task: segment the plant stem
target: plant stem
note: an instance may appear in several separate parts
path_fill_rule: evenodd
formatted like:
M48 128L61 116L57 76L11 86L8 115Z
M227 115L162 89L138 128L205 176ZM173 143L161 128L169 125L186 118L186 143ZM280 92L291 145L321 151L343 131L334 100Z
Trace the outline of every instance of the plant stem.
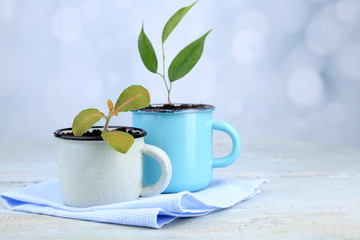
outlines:
M167 91L169 91L169 87L168 86L164 75L160 73L157 72L156 74L160 75L163 79L166 87Z
M172 104L170 100L170 95L172 87L172 82L170 82L170 87L168 91L168 101L169 105L173 105Z
M106 121L103 132L106 132L108 127L109 121L112 116L111 112L108 113L110 114L106 117Z
M163 72L162 74L158 72L155 73L159 75L163 78L168 94L168 101L169 105L173 105L172 104L170 100L170 95L172 87L172 82L169 81L169 85L167 83L165 75L165 57L164 50L164 46L162 43L162 47L163 61ZM170 85L170 87L168 86Z
M162 48L163 62L163 76L165 80L165 56L164 49L164 45L162 42Z
M172 84L170 81L170 87L168 87L168 85L166 81L165 76L162 74L157 72L156 74L160 75L163 79L168 93L168 103L171 105L172 104L170 100L170 95Z
M167 88L168 94L168 101L169 105L173 105L172 104L170 100L170 94L172 86L172 84L170 81L170 86L169 88L166 82L165 75L165 56L164 49L164 45L162 42L162 46L163 62L163 73L162 75Z

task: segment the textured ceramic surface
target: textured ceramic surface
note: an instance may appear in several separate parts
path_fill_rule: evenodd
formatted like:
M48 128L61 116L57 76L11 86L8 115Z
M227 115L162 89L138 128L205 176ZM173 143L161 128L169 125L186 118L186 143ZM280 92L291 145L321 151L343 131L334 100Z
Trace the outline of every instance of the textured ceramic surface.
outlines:
M148 145L144 143L144 137L136 138L134 144L126 154L122 154L113 150L105 141L88 141L66 140L60 138L56 138L59 156L59 177L61 184L62 197L65 204L69 206L78 207L86 207L116 203L138 199L140 195L149 196L161 193L165 189L169 182L171 177L171 164L169 158L164 151L156 147ZM162 175L160 180L153 185L144 188L142 187L143 173L143 154L147 154L157 159L161 166Z
M171 160L173 171L172 177L170 183L165 192L170 193L184 191L197 191L205 188L210 184L212 177L212 171L213 167L224 167L233 163L239 156L241 149L240 137L235 128L224 122L218 121L214 121L212 115L214 108L202 110L190 110L170 112L159 112L139 111L133 112L133 126L142 128L146 130L148 134L145 138L146 142L162 149L168 154ZM227 157L214 159L212 147L213 146L212 133L212 129L227 132L231 136L233 143L232 152ZM146 186L154 183L159 178L161 171L155 160L145 156L144 167L144 177L143 184Z

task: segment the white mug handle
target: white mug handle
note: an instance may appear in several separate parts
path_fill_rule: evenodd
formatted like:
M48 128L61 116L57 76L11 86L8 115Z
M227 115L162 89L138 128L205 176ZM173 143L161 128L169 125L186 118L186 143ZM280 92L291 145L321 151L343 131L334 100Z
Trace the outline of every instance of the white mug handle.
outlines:
M149 156L153 158L160 164L162 173L158 181L155 183L149 186L143 187L141 191L141 196L146 196L146 197L155 195L159 194L164 191L167 187L171 179L172 172L172 168L170 160L167 154L161 149L152 145L144 144L144 146L142 149L142 153Z

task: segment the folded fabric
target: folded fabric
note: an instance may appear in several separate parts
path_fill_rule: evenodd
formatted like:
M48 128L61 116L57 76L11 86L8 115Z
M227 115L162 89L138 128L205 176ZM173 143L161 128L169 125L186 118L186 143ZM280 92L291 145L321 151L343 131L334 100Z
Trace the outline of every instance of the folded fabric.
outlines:
M77 208L65 206L61 198L59 180L55 179L9 191L0 196L6 207L12 210L56 216L60 217L77 219L117 224L140 226L155 228L160 228L164 225L180 217L192 217L204 215L220 209L227 208L257 195L260 191L257 187L263 183L267 183L266 179L243 180L237 179L214 179L209 187L204 190L192 193L186 191L174 194L162 194L151 197L142 197L138 200L129 202L85 208Z

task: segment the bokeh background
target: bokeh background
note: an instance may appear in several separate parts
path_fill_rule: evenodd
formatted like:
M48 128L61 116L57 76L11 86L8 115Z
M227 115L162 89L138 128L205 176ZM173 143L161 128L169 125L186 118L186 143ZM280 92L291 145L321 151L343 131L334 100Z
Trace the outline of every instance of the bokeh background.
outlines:
M237 128L243 138L287 139L345 145L360 146L360 0L224 0L200 0L188 13L165 43L167 66L181 49L210 29L214 29L207 38L203 55L200 61L190 74L173 84L172 102L205 103L216 105L215 118L229 122ZM51 139L53 130L64 127L70 127L74 116L83 109L93 107L107 112L106 102L109 98L115 101L123 89L132 84L141 84L149 89L153 103L166 102L166 89L160 77L149 72L142 64L137 48L137 40L143 19L146 32L161 59L161 34L163 26L171 15L180 8L192 4L189 0L176 1L94 0L61 1L33 0L28 1L12 0L0 0L0 135L0 142ZM123 113L117 118L112 120L112 124L131 125L131 113Z

